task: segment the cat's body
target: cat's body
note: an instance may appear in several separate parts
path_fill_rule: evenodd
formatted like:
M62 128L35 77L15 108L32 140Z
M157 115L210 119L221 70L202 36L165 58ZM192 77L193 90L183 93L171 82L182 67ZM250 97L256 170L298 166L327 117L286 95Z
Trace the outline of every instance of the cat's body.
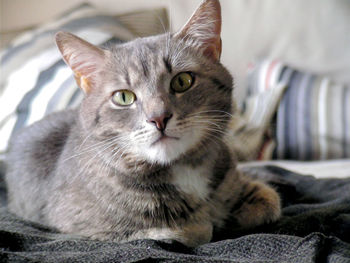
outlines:
M123 241L144 238L177 240L189 246L193 246L210 241L214 228L220 229L229 221L235 221L240 227L250 227L277 219L280 212L278 196L272 189L261 183L248 180L235 169L235 162L223 139L233 108L231 100L232 92L232 77L219 62L221 48L220 37L220 6L217 0L206 0L180 33L147 38L120 45L111 50L102 50L66 33L57 35L57 43L67 63L74 70L78 84L87 93L79 109L55 114L29 127L12 139L8 161L7 181L9 193L9 207L11 211L25 218L58 228L62 232L73 233L93 238ZM204 27L204 19L212 19Z

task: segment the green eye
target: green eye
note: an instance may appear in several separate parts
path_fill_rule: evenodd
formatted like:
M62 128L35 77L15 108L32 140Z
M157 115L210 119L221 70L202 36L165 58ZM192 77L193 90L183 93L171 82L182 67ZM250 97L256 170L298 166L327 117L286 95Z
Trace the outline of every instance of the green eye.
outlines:
M134 93L128 90L120 90L115 92L112 98L112 101L116 104L120 106L128 106L132 104L133 104L136 99L136 97Z
M184 72L177 74L171 81L171 89L179 93L183 92L189 89L193 84L193 80L192 74L185 72Z

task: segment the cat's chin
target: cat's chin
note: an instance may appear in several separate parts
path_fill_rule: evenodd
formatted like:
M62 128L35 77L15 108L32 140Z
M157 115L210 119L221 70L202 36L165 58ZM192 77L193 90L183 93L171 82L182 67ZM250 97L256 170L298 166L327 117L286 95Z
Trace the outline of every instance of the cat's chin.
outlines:
M147 147L146 147L141 150L143 154L149 162L154 163L162 164L164 165L169 164L177 159L185 152L186 152L187 148L183 142L177 137L172 137L166 136L158 139L153 142Z
M163 165L168 165L178 160L184 156L190 151L197 148L201 141L204 135L202 130L190 129L180 133L172 133L168 132L162 136L156 135L153 137L148 145L143 145L143 147L139 147L138 150L139 154L149 162L158 164Z

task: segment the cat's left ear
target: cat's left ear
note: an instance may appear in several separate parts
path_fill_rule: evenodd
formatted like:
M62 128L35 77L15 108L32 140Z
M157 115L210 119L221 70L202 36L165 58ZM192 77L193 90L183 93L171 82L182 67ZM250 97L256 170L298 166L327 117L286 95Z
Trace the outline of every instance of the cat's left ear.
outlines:
M177 33L174 35L187 40L193 41L194 44L203 50L203 54L215 60L219 60L220 58L222 46L221 41L220 35L221 31L221 9L220 5L219 0L205 0L197 9L189 20L183 28Z
M97 73L105 62L106 56L106 52L103 50L72 34L67 32L59 32L55 35L56 43L62 55L64 60L69 67L73 70L77 83L80 87L85 93L89 93L96 82L96 77Z

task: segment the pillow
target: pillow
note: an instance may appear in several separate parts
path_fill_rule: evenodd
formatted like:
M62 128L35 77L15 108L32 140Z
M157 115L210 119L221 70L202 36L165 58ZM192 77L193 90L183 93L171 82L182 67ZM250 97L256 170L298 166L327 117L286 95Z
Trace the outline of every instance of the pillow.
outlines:
M131 13L119 16L105 15L89 5L83 4L52 22L43 25L22 35L13 41L11 45L1 53L1 69L2 77L0 81L0 154L5 151L11 134L53 112L72 107L76 107L82 98L82 93L76 84L71 71L65 64L54 42L54 34L61 30L71 32L96 45L109 45L110 43L131 40L138 29L137 25L142 21L142 28L148 34L154 34L164 30L158 24L167 18L164 9L149 10L144 12Z
M350 86L338 84L325 77L299 71L280 62L276 61L265 60L255 65L249 75L249 84L248 91L243 108L243 113L249 125L261 128L265 133L269 135L262 145L270 144L273 138L273 145L265 155L278 159L311 160L319 160L345 158L350 158ZM259 150L264 153L264 148Z

